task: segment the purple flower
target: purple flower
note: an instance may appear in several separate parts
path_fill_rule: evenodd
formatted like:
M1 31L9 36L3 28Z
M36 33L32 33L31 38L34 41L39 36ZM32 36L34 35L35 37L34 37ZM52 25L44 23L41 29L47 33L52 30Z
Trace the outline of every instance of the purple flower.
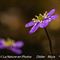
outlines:
M2 49L6 48L17 54L21 54L22 52L23 51L19 48L23 47L24 44L23 41L19 41L15 42L13 40L9 39L8 38L6 42L4 39L0 39L0 49Z
M39 27L42 28L44 28L48 26L48 25L51 21L56 19L57 17L57 15L53 15L55 11L55 9L52 9L48 14L47 11L43 14L45 15L39 14L39 16L34 16L37 18L33 18L32 21L31 21L25 25L25 27L29 27L33 26L29 32L30 34L35 32Z

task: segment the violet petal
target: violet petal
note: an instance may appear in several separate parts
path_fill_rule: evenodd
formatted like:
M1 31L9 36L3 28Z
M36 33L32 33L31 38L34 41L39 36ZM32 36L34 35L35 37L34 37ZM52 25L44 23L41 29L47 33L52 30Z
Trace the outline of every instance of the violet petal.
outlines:
M0 45L0 49L2 49L6 47L4 45Z
M25 27L29 27L34 25L35 23L32 21L31 21L25 25Z
M54 15L55 10L56 9L52 9L48 14L49 18L53 13Z
M29 32L30 34L35 32L39 27L39 22L36 22Z
M20 41L16 42L14 45L13 43L13 47L17 47L20 48L24 45L23 41Z
M49 23L48 20L44 20L41 24L40 22L40 28L45 28L48 24Z
M4 43L3 45L4 40L2 40L4 39L0 40L0 47L1 49L5 48Z
M10 48L8 49L17 54L21 54L22 52L22 50L15 48L11 48L13 47Z
M50 17L52 20L55 20L58 16L59 15L54 15Z

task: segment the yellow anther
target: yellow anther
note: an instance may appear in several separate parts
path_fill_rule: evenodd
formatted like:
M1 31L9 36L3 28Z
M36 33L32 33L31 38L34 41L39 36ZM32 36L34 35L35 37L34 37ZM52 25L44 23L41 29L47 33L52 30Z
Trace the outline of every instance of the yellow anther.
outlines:
M5 41L4 45L6 46L10 46L14 44L14 41L8 38L7 41Z

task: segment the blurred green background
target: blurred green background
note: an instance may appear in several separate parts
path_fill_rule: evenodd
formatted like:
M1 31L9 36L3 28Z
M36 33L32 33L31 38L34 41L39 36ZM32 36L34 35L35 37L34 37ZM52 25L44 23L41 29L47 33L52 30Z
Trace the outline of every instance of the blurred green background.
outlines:
M49 40L48 42L47 37L44 31L44 29L38 29L35 33L31 34L28 33L30 29L31 28L25 28L25 24L32 20L32 19L34 16L39 14L39 13L43 14L45 11L49 11L48 12L52 9L55 8L56 10L55 14L58 14L59 15L57 19L56 20L51 22L48 26L47 29L49 33L49 35L52 41L53 51L54 54L59 54L60 52L60 16L59 18L60 14L60 1L58 0L0 0L0 38L4 38L7 39L8 37L15 40L15 41L19 40L23 40L25 45L24 46L22 50L23 50L23 54L26 55L32 55L34 56L40 54L38 55L45 54L49 54ZM1 51L0 54L1 55L17 55L15 54L14 54L11 52L5 49L5 50L0 50Z

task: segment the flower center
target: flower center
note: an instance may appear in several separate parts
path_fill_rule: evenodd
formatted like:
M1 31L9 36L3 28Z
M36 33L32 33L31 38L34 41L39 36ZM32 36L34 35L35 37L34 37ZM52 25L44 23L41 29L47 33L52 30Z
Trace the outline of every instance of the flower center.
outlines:
M36 18L31 19L35 22L39 22L38 21L40 22L47 18L48 18L47 11L43 14L45 15L39 14L39 16L35 16Z
M38 20L42 21L44 18L40 13L39 16L36 16L37 20Z
M14 43L14 41L10 39L7 39L6 43L5 41L4 44L6 46L12 46Z

